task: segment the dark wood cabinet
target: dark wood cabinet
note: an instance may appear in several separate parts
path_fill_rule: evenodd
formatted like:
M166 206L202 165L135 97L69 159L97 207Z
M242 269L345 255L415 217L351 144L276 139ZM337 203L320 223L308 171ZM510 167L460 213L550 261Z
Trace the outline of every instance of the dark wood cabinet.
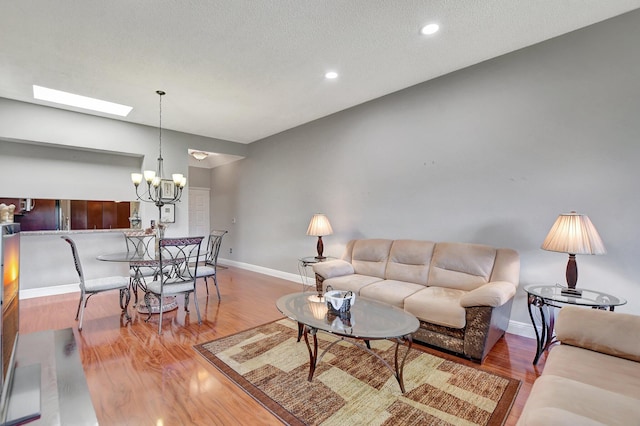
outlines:
M70 200L70 213L71 229L75 230L82 229L88 229L87 224L87 201L83 200Z
M71 201L71 225L72 229L118 229L129 228L129 216L130 202L98 201Z
M117 214L117 224L116 228L130 228L129 218L131 214L130 208L131 210L130 202L118 202L114 204L116 204Z
M130 202L70 200L70 210L69 217L72 230L97 229L125 229L130 227ZM21 224L21 231L51 230L65 229L64 219L61 215L60 201L51 199L33 199L33 208L28 212L20 212L20 199L6 198L0 198L0 203L16 205L14 221Z
M33 208L28 212L20 212L20 199L15 199L1 198L0 203L13 204L17 207L14 212L14 221L21 224L21 231L46 230L56 230L58 226L58 220L56 200L46 199L35 199L31 200Z
M112 229L117 228L117 203L113 202L106 202L106 201L102 203L102 229Z
M103 201L87 201L87 229L103 229Z

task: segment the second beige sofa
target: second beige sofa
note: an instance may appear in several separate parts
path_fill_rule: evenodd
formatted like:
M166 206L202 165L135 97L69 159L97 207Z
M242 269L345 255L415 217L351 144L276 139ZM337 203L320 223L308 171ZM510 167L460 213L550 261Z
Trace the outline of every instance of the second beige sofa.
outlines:
M555 326L556 337L563 343L550 349L542 374L535 382L518 422L518 426L535 426L558 425L574 426L613 425L627 426L640 425L640 316L622 313L567 306L560 310Z

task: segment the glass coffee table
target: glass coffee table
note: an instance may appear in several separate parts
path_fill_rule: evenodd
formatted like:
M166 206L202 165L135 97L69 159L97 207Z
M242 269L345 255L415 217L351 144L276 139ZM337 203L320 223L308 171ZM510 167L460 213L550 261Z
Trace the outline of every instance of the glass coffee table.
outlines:
M275 304L281 313L298 323L298 342L303 335L309 352L310 366L308 381L312 381L316 367L323 357L332 346L341 341L346 341L372 354L384 364L394 375L403 394L405 391L403 377L403 370L405 361L413 342L412 335L419 327L419 322L416 317L396 307L359 296L348 312L340 314L334 314L328 309L324 298L316 294L302 293L296 293L281 297ZM393 340L396 344L393 368L378 354L370 349L369 340ZM331 343L319 356L317 335L318 330L341 337ZM400 360L399 354L401 345L406 345L406 351ZM313 346L310 342L309 334L313 339ZM357 342L364 341L365 346Z

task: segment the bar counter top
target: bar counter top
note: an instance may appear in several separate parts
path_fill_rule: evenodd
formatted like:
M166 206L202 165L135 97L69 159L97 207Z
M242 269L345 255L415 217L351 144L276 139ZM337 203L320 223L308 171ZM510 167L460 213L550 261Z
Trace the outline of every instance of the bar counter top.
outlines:
M70 234L68 235L87 234L104 233L117 232L122 233L128 231L141 231L142 229L121 228L123 229L97 229L75 230L52 230L30 231L25 231L21 232L21 235L27 237L31 236L52 235L63 235Z

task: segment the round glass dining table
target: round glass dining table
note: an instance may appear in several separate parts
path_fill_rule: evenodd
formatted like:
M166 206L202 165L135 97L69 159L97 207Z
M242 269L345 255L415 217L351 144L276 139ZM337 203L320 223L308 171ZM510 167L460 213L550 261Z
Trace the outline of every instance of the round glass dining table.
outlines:
M134 305L139 313L148 313L147 305L138 303L138 288L146 292L146 287L144 275L141 268L150 268L157 269L161 266L159 258L148 256L150 255L142 255L134 251L124 251L122 252L104 254L97 256L97 260L111 262L124 262L129 263L130 269L132 273L131 278L131 286L135 296ZM165 296L162 306L162 311L165 312L177 309L178 304L175 296ZM160 312L158 300L152 297L151 302L151 314Z

